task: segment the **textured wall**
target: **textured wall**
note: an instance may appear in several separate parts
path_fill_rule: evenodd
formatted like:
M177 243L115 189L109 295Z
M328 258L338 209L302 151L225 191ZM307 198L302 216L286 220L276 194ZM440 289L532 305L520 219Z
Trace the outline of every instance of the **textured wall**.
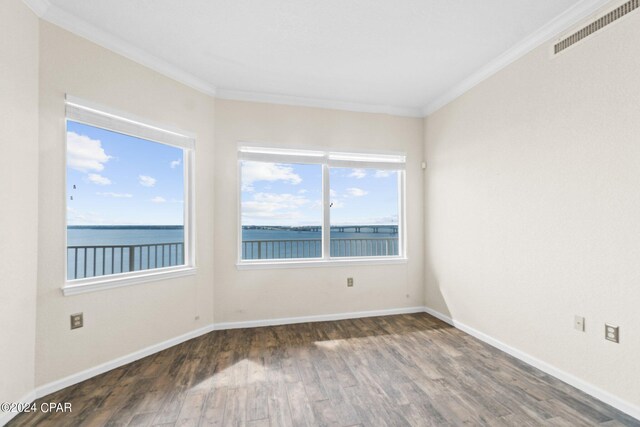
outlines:
M16 402L32 391L34 383L34 359L36 316L37 250L38 195L38 19L20 0L3 0L0 4L0 144L3 154L0 158L0 193L2 200L0 214L0 402ZM0 412L0 425L6 415Z
M427 268L426 305L634 404L640 406L640 374L636 365L640 348L640 151L640 43L640 13L635 13L552 59L550 43L538 48L426 119L426 156L429 164L425 184ZM604 322L621 326L621 344L604 341ZM573 330L573 315L586 316L586 334Z
M40 201L38 313L36 368L36 384L41 385L81 371L212 323L213 317L213 208L214 100L146 68L50 24L41 21L40 32L40 160ZM159 123L196 133L196 207L198 275L64 297L60 289L64 283L65 231L65 143L64 100L65 92L76 96ZM85 326L72 332L69 328L69 314L84 312Z
M216 208L214 213L216 234L215 315L216 322L256 320L408 307L423 305L422 172L421 168L423 124L421 119L310 108L221 100L216 100L216 173L215 186ZM237 150L238 142L261 142L283 147L322 147L346 150L384 150L405 151L408 156L407 173L408 263L396 265L378 265L238 271L235 264L237 260L238 194ZM346 288L346 277L355 277L354 288Z

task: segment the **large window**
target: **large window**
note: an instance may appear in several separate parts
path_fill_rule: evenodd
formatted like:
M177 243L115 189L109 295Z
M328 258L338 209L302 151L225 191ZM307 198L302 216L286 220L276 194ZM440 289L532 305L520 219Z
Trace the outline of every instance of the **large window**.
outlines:
M403 244L404 226L402 222L405 159L403 155L364 154L277 149L243 146L239 151L241 220L239 257L241 265L313 261L382 259L400 259L405 256Z
M193 145L193 138L173 131L169 131L96 108L83 101L67 98L66 146L67 150L67 172L66 187L67 223L66 278L69 286L91 283L101 280L135 279L150 274L175 273L193 266L193 256L190 220L191 213L190 180Z

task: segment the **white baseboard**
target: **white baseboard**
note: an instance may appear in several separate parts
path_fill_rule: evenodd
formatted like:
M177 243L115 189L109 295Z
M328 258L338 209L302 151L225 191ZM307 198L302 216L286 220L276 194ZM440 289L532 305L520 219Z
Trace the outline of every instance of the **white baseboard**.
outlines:
M35 398L40 398L57 391L122 366L184 342L213 331L213 325L209 325L179 336L126 355L71 375L36 388L35 393Z
M40 398L57 391L145 357L186 341L205 334L215 330L220 330L258 327L313 322L358 318L424 312L424 306L402 308L345 313L287 318L271 319L251 321L231 322L212 324L185 334L151 346L82 371L44 385L37 388L34 393L35 398Z
M606 403L635 418L640 419L640 408L615 396L610 393L504 343L428 307L412 307L355 312L250 321L215 323L107 362L97 366L49 383L39 387L34 391L23 397L19 402L28 403L62 389L171 347L215 330L261 327L301 323L339 320L413 313L425 312L502 351L549 374ZM0 426L7 423L18 413L6 413L0 415Z
M640 420L640 407L624 400L604 390L551 365L524 352L508 345L490 336L454 319L426 306L424 311L433 316L478 339L524 362L568 384L637 419Z
M19 412L0 412L0 426L4 426L11 420L19 414ZM35 391L31 391L17 401L11 403L18 403L26 405L32 403L36 399L36 395Z
M385 309L368 311L341 313L322 315L318 315L273 319L249 321L230 322L218 323L213 325L214 330L221 330L272 326L303 323L339 320L394 315L401 314L420 313L426 311L424 306L390 309Z

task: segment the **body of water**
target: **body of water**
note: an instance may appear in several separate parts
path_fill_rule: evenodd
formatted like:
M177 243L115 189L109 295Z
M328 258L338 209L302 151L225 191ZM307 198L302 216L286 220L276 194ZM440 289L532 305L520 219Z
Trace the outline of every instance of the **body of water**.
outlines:
M165 243L180 243L184 242L183 226L69 226L67 230L67 246L133 245ZM255 241L260 240L264 241L283 240L306 240L321 239L323 234L319 231L304 231L281 229L246 229L242 231L243 241ZM366 231L356 233L349 227L346 231L342 232L332 228L331 237L337 239L361 239L384 238L397 238L397 234L383 230L377 233Z
M182 226L69 226L67 230L67 246L90 246L113 245L133 245L163 243L184 243L184 234Z
M67 230L67 276L69 280L180 265L184 265L184 231L182 226L69 226ZM318 258L322 256L322 234L318 225L317 231L280 228L261 228L251 227L243 228L242 259ZM342 228L331 228L330 256L339 257L362 256L393 256L399 253L398 236L392 226L382 226L375 232L371 226L346 226ZM356 227L361 227L360 231L356 233Z

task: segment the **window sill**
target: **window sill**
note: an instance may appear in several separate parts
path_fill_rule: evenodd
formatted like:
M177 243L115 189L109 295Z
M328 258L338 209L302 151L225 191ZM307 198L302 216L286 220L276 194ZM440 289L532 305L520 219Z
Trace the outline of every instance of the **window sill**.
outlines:
M313 268L318 267L338 267L347 266L370 265L379 265L406 264L408 260L406 257L387 257L383 258L347 258L339 259L333 258L328 260L324 259L310 260L300 260L280 261L274 260L244 261L238 262L236 266L238 270L273 269Z
M119 274L94 278L82 279L66 282L62 289L64 296L68 296L97 291L144 283L181 277L195 275L197 271L195 267L185 266L180 267L166 268L150 271L131 273Z

